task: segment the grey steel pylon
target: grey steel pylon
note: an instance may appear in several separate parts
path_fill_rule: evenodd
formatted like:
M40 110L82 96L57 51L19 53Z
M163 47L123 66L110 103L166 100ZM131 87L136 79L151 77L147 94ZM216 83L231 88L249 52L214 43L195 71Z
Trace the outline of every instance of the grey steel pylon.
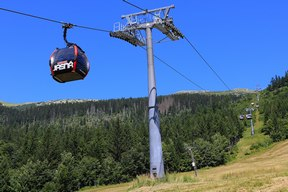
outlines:
M123 25L119 22L114 24L114 28L113 32L110 32L110 36L124 40L135 46L146 46L147 53L148 73L148 94L149 100L148 104L149 114L149 136L150 158L150 178L161 178L165 176L164 171L164 164L163 159L161 139L160 128L160 122L157 101L157 94L155 73L154 66L154 58L152 38L152 29L155 28L162 32L162 33L173 41L178 40L184 37L180 31L174 26L173 19L169 15L170 9L174 8L174 5L169 6L151 10L146 10L138 13L130 14L122 16L122 19L126 19L127 23ZM146 34L146 42L144 36L142 35L141 30L145 30Z

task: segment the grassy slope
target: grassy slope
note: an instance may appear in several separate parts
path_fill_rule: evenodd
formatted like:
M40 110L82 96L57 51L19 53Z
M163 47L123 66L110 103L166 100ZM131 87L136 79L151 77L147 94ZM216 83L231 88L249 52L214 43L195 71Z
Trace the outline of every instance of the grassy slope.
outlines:
M270 139L268 137L261 134L260 129L262 127L262 123L259 119L259 113L256 111L255 130L255 134L252 138L250 127L245 131L243 139L237 144L238 148L238 154L236 159L226 165L207 169L202 169L198 171L198 177L195 177L193 172L189 172L183 173L166 175L166 178L162 181L151 180L145 176L139 177L132 182L115 185L104 186L96 188L88 188L84 191L88 192L109 191L133 191L138 192L163 191L206 191L225 191L229 192L238 191L244 192L252 191L271 192L275 191L288 192L288 140L265 147L266 143L270 143ZM251 148L252 144L254 146L264 146L263 148L255 147L255 149Z
M249 154L251 154L255 153L256 149L253 150L253 147L251 150L251 146L256 145L261 145L261 143L264 147L266 143L266 146L272 143L272 140L268 137L270 136L266 136L261 133L261 129L263 126L263 122L259 120L259 111L256 111L255 113L256 119L252 121L254 121L254 128L255 132L254 136L251 136L251 127L246 127L248 128L245 131L243 135L243 138L237 143L238 151L237 158L235 159L239 160L245 158L247 158ZM250 125L250 121L248 124Z

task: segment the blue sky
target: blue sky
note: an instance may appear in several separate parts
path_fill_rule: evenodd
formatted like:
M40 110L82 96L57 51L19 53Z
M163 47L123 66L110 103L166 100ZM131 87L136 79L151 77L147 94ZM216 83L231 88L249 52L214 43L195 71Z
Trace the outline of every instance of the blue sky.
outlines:
M91 69L88 75L84 80L61 84L53 80L50 74L48 63L50 55L56 47L61 48L65 47L62 35L63 31L60 24L53 23L7 12L0 10L1 25L0 36L1 47L0 56L1 73L0 78L1 83L0 100L12 103L35 102L62 99L101 99L146 97L148 92L146 52L139 47L135 47L121 40L109 37L108 33L78 28L69 29L67 39L78 44L86 53L91 65ZM192 43L231 89L240 88L256 89L256 87L265 88L274 75L283 75L287 69L288 57L288 0L234 0L202 0L195 1L173 0L151 1L130 0L130 2L146 9L153 9L174 4L176 8L171 10L170 14L174 19L174 23ZM121 0L94 1L88 0L77 1L71 0L29 1L12 0L0 2L0 7L39 16L70 23L109 30L113 30L113 24L121 20L121 15L140 12L140 10L125 3ZM227 89L184 39L173 42L165 42L154 45L154 54L163 60L206 90L215 91ZM167 95L183 90L200 90L198 88L155 58L156 80L158 95ZM164 36L158 31L153 29L153 41L159 40Z

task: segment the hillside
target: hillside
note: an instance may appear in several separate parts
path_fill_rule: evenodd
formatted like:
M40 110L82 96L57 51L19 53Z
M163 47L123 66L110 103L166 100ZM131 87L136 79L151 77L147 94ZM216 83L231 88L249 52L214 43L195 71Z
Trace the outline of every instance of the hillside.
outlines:
M211 168L198 170L198 177L194 177L194 172L189 172L174 174L168 174L166 179L163 181L156 181L148 179L145 175L130 183L87 189L82 191L88 192L123 191L143 192L162 191L191 191L204 192L209 191L213 192L248 191L275 192L281 191L283 192L288 191L288 141L285 141L277 143L265 148L254 150L252 146L261 143L269 142L269 138L261 133L262 124L259 120L259 112L256 116L257 119L255 123L255 134L253 138L250 134L250 129L246 129L244 136L237 145L238 147L239 153L236 159L227 165Z
M229 176L230 172L217 173L207 167L231 166L236 163L244 167L247 158L266 148L273 142L281 141L288 137L285 104L286 89L262 92L259 111L254 112L256 135L251 138L249 130L249 121L240 121L239 116L256 98L256 93L184 93L158 97L163 153L167 175L164 180L149 180L146 176L136 177L149 173L149 145L147 109L147 98L102 100L97 101L93 100L87 101L82 100L46 102L39 104L33 104L13 106L0 106L0 163L1 191L75 191L88 186L103 186L108 185L106 190L138 190L159 186L160 192L162 184L171 188L176 187L184 190L187 185L200 186L199 191L203 188L202 182L213 189L217 187L209 185L210 181L229 183L232 179L222 179ZM192 148L199 170L199 177L195 178L191 175L191 157L187 149ZM111 189L111 184L124 183L115 186ZM95 190L104 190L106 187L100 187ZM174 173L181 173L179 177ZM205 187L204 192L210 189ZM232 171L231 174L239 174Z

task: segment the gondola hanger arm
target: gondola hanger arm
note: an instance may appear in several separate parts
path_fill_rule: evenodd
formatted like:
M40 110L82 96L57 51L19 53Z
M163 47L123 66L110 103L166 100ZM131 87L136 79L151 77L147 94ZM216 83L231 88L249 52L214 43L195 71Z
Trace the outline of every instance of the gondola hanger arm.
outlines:
M68 42L67 37L67 29L71 29L74 25L70 23L64 23L62 26L63 29L64 27L63 37L65 42L67 46L68 47L74 43L72 43Z

